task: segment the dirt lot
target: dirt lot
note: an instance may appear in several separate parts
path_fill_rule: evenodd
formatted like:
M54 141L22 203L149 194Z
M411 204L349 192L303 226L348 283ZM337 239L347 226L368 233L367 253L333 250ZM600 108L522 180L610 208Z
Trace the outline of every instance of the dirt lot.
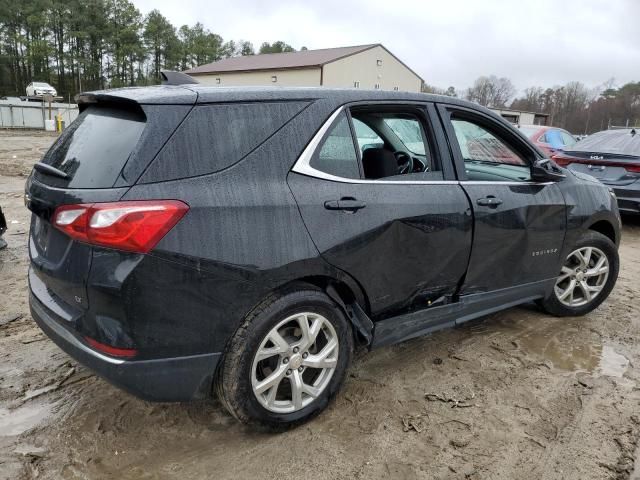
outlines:
M28 214L21 201L25 175L54 137L41 134L0 132L0 202L9 223L8 248L0 252L0 478L129 479L202 478L319 479L352 478L591 479L640 477L633 469L640 431L640 221L626 220L621 248L622 266L619 281L611 297L596 311L584 318L558 319L541 314L533 305L512 309L456 329L357 356L344 389L330 409L311 423L284 434L256 433L236 423L216 401L192 404L154 404L141 401L115 388L70 359L40 332L29 316L26 285Z

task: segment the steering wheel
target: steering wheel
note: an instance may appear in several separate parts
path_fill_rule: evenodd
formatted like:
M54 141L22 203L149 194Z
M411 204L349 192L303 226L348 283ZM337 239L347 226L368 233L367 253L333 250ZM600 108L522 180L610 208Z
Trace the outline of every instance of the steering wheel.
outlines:
M414 163L412 155L405 151L399 150L394 153L394 157L395 155L398 165L398 174L402 174L413 173Z

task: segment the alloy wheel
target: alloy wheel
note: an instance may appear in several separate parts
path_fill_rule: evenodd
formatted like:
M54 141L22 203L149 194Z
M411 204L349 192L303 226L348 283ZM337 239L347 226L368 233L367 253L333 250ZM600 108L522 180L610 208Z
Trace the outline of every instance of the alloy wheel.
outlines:
M579 307L587 304L600 294L606 284L609 273L609 260L602 250L595 247L582 247L569 254L556 281L554 289L557 299L564 305L570 307Z
M287 317L270 330L261 343L253 360L251 375L253 393L263 407L270 411L278 413L291 413L301 410L315 400L326 388L336 370L339 350L338 337L334 328L327 318L317 313L304 312Z

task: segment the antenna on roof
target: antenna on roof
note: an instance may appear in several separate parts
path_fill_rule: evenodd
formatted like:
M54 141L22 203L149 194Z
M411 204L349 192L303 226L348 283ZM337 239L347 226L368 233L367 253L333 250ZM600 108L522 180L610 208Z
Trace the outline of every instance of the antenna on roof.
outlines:
M196 84L200 83L192 77L184 73L180 72L165 70L161 70L160 73L162 77L162 85L175 85Z

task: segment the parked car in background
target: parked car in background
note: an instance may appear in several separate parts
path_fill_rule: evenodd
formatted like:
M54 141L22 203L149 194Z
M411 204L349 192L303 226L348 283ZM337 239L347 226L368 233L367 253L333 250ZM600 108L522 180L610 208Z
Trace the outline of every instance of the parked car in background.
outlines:
M617 196L619 209L623 212L636 214L640 213L640 128L633 129L615 129L603 131L589 136L565 151L556 153L552 157L558 164L576 172L586 173L596 178L606 185L611 187Z
M33 82L26 86L26 95L29 97L40 97L46 95L57 96L57 92L55 88L49 84L44 82Z
M26 184L26 202L31 212L29 281L31 314L42 330L70 355L129 392L151 400L183 401L217 394L229 411L241 421L282 428L307 421L326 407L342 385L356 343L371 348L395 343L533 300L547 312L561 316L585 315L606 299L617 281L620 220L614 197L607 187L590 177L558 168L505 120L481 106L449 97L395 92L315 88L273 89L220 88L191 85L117 89L80 95L80 115L36 165Z
M518 128L539 148L549 157L559 151L572 147L578 140L566 130L555 127L532 125L525 125Z

